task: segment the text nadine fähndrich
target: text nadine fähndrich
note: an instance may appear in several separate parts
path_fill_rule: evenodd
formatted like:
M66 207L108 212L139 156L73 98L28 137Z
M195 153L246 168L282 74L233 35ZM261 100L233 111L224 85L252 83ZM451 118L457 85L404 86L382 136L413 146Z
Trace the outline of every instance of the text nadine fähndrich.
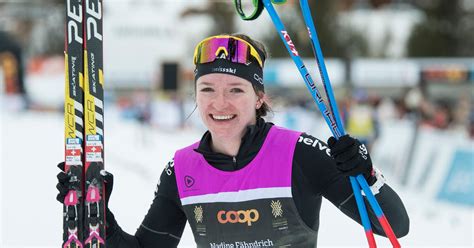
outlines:
M242 241L237 241L230 243L225 242L215 243L210 243L210 248L250 248L269 247L273 247L274 245L272 240L268 239L264 240L250 242Z

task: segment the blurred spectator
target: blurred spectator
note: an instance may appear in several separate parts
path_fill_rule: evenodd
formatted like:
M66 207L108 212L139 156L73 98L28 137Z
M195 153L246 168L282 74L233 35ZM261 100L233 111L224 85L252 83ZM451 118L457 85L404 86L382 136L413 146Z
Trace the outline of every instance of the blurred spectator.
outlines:
M397 117L400 119L404 119L407 114L409 111L403 99L403 97L398 97L394 99L395 108L396 108Z
M25 94L24 83L23 71L22 64L22 59L21 55L22 53L20 45L7 33L0 30L0 67L3 71L4 80L5 84L5 90L6 94L10 95L15 94Z
M144 92L135 92L137 93L133 94L133 99L134 105L136 109L136 115L137 113L136 120L143 126L149 126L151 121L151 113L152 115L151 106L151 98L148 93Z
M403 96L403 105L405 109L405 114L404 112L402 118L407 118L414 121L418 122L421 113L420 112L424 107L426 97L423 94L419 87L412 87L414 88L409 88L405 89L405 92Z
M439 129L447 129L450 125L452 121L452 113L450 109L449 103L448 103L444 101L441 101L435 104L435 109L432 118L431 125L436 128Z
M472 112L471 100L472 100L469 94L470 93L468 93L459 97L459 99L455 106L453 110L453 123L452 125L454 129L461 130L465 130L469 133L470 133L469 128L472 123L472 118L470 115ZM465 128L468 127L467 129Z
M406 90L404 94L399 98L396 98L393 103L396 110L396 115L401 119L409 119L417 122L419 126L432 128L442 130L460 130L465 133L469 134L472 133L472 113L473 109L471 97L469 93L462 95L455 101L443 98L435 99L430 99L423 95L419 88L412 88ZM384 99L377 109L378 115L382 119L386 119L382 116L389 115L385 112L390 110L390 100Z
M381 99L377 105L376 112L376 116L375 118L379 120L393 120L399 117L395 103L392 98L386 97Z
M142 143L142 145L146 145L150 143L151 135L152 106L151 101L152 103L152 98L148 92L138 90L132 94L132 107L134 110L135 115L134 118L140 126L140 131L139 135Z
M469 135L471 139L474 139L474 110L472 107L470 112L469 119L469 124L468 128L469 132Z
M375 140L377 136L377 128L378 122L376 118L377 117L376 112L374 108L371 104L368 94L362 90L357 90L352 96L349 101L344 104L346 109L345 114L345 124L347 133L356 138L363 144L365 144L370 151L371 146Z
M7 96L5 99L9 108L17 110L26 108L28 103L24 85L24 73L22 63L22 51L20 46L16 40L11 37L8 33L0 30L0 72L2 70L0 82L3 82L3 85L0 85L0 92L4 92Z

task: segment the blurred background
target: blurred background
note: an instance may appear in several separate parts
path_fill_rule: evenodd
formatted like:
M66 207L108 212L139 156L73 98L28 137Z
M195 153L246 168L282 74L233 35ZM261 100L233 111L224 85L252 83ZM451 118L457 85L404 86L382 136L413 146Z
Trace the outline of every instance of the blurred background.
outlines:
M374 164L382 170L390 185L397 190L405 203L411 219L411 232L399 242L405 247L474 247L474 107L472 99L474 94L474 0L319 0L310 2L320 42L347 132L368 143ZM200 0L105 0L103 10L105 94L105 144L106 168L115 174L115 184L110 206L122 228L133 234L149 208L160 173L175 150L199 139L205 130L194 110L192 54L195 44L208 35L224 33L244 33L265 43L271 55L265 67L264 80L274 112L267 120L286 127L307 132L326 141L330 133L272 24L266 12L253 22L242 21L235 12L232 1ZM61 203L56 202L56 164L64 158L63 115L64 83L64 29L65 9L64 0L0 0L0 247L57 247L61 245L62 231ZM322 208L319 241L319 247L366 247L363 229L325 200ZM320 79L297 0L276 7L296 46L319 85ZM179 247L194 247L192 233L187 227ZM379 247L389 247L388 239L378 238Z

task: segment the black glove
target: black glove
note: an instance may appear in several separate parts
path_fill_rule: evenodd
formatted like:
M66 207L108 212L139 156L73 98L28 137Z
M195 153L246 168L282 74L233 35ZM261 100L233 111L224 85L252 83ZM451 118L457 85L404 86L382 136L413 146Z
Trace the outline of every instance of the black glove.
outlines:
M360 174L363 174L367 181L373 181L373 168L371 159L367 149L360 141L346 134L338 139L331 137L328 140L328 145L331 150L331 155L335 160L337 169L347 176L356 176Z
M120 228L117 223L114 216L108 207L110 196L113 188L113 184L114 178L112 174L104 170L99 172L104 183L105 192L106 220L107 220L106 227L106 236L112 236ZM75 187L80 188L79 182L71 180L71 175L64 172L65 167L65 163L62 162L57 165L62 170L57 174L58 183L56 187L59 192L57 196L57 200L61 203L64 203L64 200L67 194L70 189ZM74 166L70 169L75 168Z
M65 163L63 161L57 165L62 170L57 175L58 183L56 186L59 192L56 199L63 204L66 196L69 190L73 188L80 188L78 181L71 180L71 175L64 172L65 167ZM104 183L105 191L105 204L108 209L108 204L113 187L113 175L105 170L99 172Z

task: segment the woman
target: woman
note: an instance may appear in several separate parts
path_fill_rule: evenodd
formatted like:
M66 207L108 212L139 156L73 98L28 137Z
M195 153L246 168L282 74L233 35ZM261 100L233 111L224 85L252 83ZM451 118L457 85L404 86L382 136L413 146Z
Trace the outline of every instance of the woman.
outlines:
M177 247L187 220L191 227L198 247L271 247L275 246L316 247L319 224L319 213L322 197L326 198L348 216L360 223L358 211L347 176L362 173L371 185L396 235L400 238L408 233L409 220L402 202L395 192L383 182L383 178L373 168L368 154L360 153L364 147L359 141L349 136L344 136L338 140L330 138L327 145L311 135L281 128L262 119L270 109L266 102L263 80L263 65L267 56L263 45L244 35L222 35L206 38L197 45L194 56L196 100L199 113L208 130L199 141L176 152L173 160L169 162L161 176L155 196L149 211L134 236L123 232L107 206L107 246L112 247ZM67 175L60 173L58 201L63 201L68 184ZM104 178L108 198L114 182L111 174L106 174ZM383 235L383 231L374 215L370 215L374 232Z

